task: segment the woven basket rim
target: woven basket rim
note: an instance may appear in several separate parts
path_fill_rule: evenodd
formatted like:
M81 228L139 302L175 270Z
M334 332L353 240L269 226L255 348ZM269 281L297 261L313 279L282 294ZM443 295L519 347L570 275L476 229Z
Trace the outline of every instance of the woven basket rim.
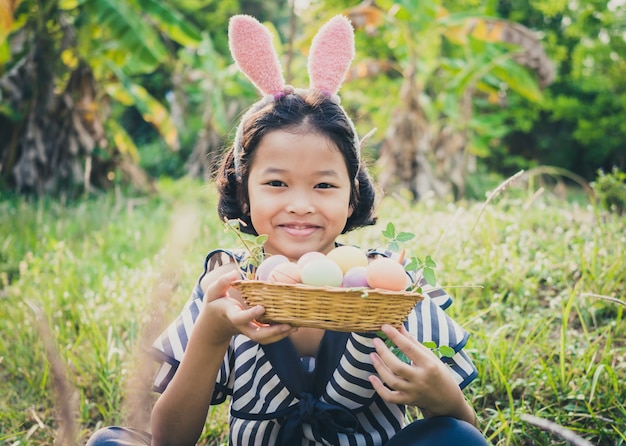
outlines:
M232 284L235 288L242 287L267 287L289 289L297 290L302 292L319 293L325 294L330 293L334 295L361 293L367 293L367 295L378 295L390 297L409 297L418 301L424 298L423 294L413 291L396 291L378 288L360 287L344 287L322 286L313 286L300 283L292 284L245 279L232 282Z

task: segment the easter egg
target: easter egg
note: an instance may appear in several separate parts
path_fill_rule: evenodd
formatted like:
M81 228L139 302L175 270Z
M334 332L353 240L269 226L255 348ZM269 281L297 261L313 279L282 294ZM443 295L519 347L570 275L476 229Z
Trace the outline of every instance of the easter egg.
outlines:
M408 277L402 265L396 261L389 258L380 257L369 263L366 273L366 278L371 288L378 288L395 291L400 291L405 289L408 284Z
M266 281L271 271L278 265L290 261L285 255L276 254L268 257L259 265L256 271L255 278L258 280Z
M341 269L336 263L325 257L314 259L304 265L301 270L302 283L313 286L334 286L338 287L342 285L343 275Z
M328 252L327 257L339 265L344 274L353 267L358 266L368 266L368 259L365 253L359 248L353 246L343 245L335 248Z
M300 268L301 268L309 262L314 259L325 257L325 254L322 253L317 251L312 251L304 254L298 259L297 264Z
M285 262L277 265L272 269L268 276L267 280L270 282L274 282L286 284L293 284L301 282L301 276L300 267L295 263L289 262Z
M343 279L342 286L346 288L357 287L368 287L369 285L366 278L367 267L363 266L356 266L349 269L344 275Z

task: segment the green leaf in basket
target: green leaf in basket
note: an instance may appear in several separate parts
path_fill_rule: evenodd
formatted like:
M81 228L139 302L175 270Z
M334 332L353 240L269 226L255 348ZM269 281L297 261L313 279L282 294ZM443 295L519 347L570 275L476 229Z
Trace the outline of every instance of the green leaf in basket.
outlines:
M450 358L454 356L456 352L450 347L445 345L438 347L436 343L432 341L426 341L422 343L422 344L433 352L438 358L446 357Z
M442 357L446 357L451 358L455 355L455 352L453 348L444 345L439 348L439 351Z
M406 242L414 238L415 236L416 235L411 233L405 232L400 232L395 237L398 242Z
M411 257L409 262L406 264L405 269L407 271L415 271L420 268L419 267L418 258L414 256L412 257Z
M424 267L423 272L423 276L427 283L432 286L436 286L436 277L434 269L433 269L429 267Z
M391 222L390 221L387 225L386 229L382 231L382 235L387 238L392 239L396 238L395 237L395 227L393 223Z
M437 344L435 342L431 341L425 341L427 342L423 342L423 345L428 348L432 350L437 348Z
M430 255L427 255L425 259L425 266L429 268L435 268L437 267L437 263L434 261Z
M392 340L388 338L384 332L380 331L375 334L383 340L385 344L396 357L405 363L410 364L410 360L395 344Z
M395 356L402 361L407 364L410 364L411 362L409 358L397 347L396 348L395 346L391 348L392 354L393 352Z

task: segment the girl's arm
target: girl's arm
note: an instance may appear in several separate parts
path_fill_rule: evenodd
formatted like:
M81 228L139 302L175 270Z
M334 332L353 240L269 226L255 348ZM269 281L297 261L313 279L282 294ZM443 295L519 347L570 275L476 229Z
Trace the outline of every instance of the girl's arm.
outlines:
M240 277L233 264L220 267L206 276L202 283L207 284L202 309L196 321L183 358L171 382L155 404L151 415L152 445L195 445L203 429L215 386L217 375L233 335L241 333L260 343L274 342L287 336L294 330L288 325L261 326L254 321L265 311L259 306L244 310L241 302L229 293L230 284Z
M467 402L461 390L448 370L446 365L427 348L417 341L402 327L399 331L390 326L386 325L381 328L387 336L411 360L411 364L407 364L396 357L381 339L374 339L376 353L371 353L371 358L380 378L374 375L370 376L370 381L377 392L384 400L391 403L415 406L420 408L425 417L440 416L450 416L467 422L476 425L476 417L474 411Z

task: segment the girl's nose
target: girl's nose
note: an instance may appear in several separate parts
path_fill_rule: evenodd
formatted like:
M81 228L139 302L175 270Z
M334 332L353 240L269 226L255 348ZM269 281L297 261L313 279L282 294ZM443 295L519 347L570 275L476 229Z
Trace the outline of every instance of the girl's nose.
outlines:
M302 215L314 212L315 208L314 203L306 192L300 192L294 191L290 196L286 208L287 212L295 214Z

